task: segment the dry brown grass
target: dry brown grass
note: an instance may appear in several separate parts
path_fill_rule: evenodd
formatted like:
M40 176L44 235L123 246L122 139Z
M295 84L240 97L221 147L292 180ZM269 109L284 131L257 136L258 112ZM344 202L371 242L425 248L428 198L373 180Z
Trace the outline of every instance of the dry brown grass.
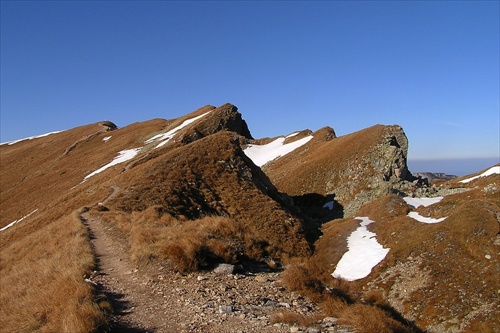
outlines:
M357 332L365 333L388 332L422 332L417 327L407 321L392 309L380 295L373 293L364 299L360 298L361 294L357 291L354 283L332 278L312 257L290 265L281 275L282 281L290 290L295 291L307 297L320 305L322 315L310 317L290 312L279 313L273 317L275 321L279 321L296 324L302 326L307 326L325 317L333 317L338 318L339 324L351 327Z
M387 195L363 207L359 213L360 216L368 216L376 222L368 226L371 231L376 232L378 241L390 250L386 258L374 268L368 277L358 281L346 282L350 287L344 290L356 308L337 299L325 301L325 290L332 290L332 279L329 275L346 249L345 240L348 235L359 223L353 219L337 220L323 225L323 236L315 244L316 251L309 264L306 260L302 266L289 268L292 276L299 277L305 281L286 281L291 289L300 291L306 295L318 290L323 292L311 298L322 298L321 303L325 312L344 319L343 324L360 325L359 331L419 331L412 323L407 323L403 316L410 314L421 328L442 324L443 318L459 318L464 331L471 332L478 327L490 327L498 325L498 321L490 311L472 311L482 306L495 307L497 277L494 253L498 252L494 245L499 229L498 214L500 206L499 190L489 184L500 184L500 176L492 176L488 181L482 180L470 191L445 197L440 203L417 209L422 215L436 217L449 216L444 222L436 224L424 224L407 217L409 209L402 199L395 195ZM395 294L394 290L410 288L412 282L404 278L413 279L417 283L424 283L407 294ZM387 299L391 293L391 303L400 304L400 313L396 312ZM374 323L363 326L364 318L372 316ZM405 266L407 262L414 262L418 259L418 266ZM386 278L382 278L386 271L393 271ZM370 288L364 289L368 282L372 283ZM469 272L482 272L477 275Z
M0 299L0 332L92 332L106 323L101 307L106 307L106 303L98 304L98 298L92 286L84 282L84 275L93 268L94 260L89 244L87 231L78 219L77 212L42 226L10 243L1 242L0 269L1 278Z
M241 250L241 241L237 239L238 233L233 222L227 218L215 217L207 217L199 220L187 221L178 225L157 229L158 233L157 242L149 243L155 247L151 249L158 258L170 260L174 268L180 272L193 271L208 267L213 264L219 262L235 263Z
M342 318L351 325L361 325L363 317L374 317L374 323L357 329L404 331L412 328L388 308L385 299L396 277L374 286L377 292L362 289L366 282L375 282L370 278L351 283L331 278L332 265L339 260L346 248L345 239L359 223L351 219L333 221L323 226L323 236L315 245L315 256L300 263L294 257L309 257L311 250L303 232L312 227L297 215L288 197L280 193L267 177L247 159L238 143L247 140L240 135L222 131L231 126L240 126L241 134L246 130L229 104L219 108L203 107L189 115L169 121L157 119L104 133L98 124L84 126L43 138L0 146L0 228L38 208L37 212L25 220L0 234L0 331L5 332L89 332L104 324L109 305L83 278L93 264L86 231L73 212L83 206L95 206L93 214L101 216L104 223L114 223L129 242L131 258L139 263L154 259L168 260L180 271L196 270L221 261L236 262L242 259L293 262L282 276L291 288L317 300L326 314ZM412 257L424 258L421 269L429 269L437 285L429 292L417 289L403 305L409 312L416 304L421 312L414 314L422 326L433 324L436 318L456 315L460 320L471 309L496 300L496 249L493 242L498 232L497 214L500 206L498 190L481 191L491 181L500 184L500 175L465 185L451 182L447 186L478 188L461 195L449 196L439 204L418 210L425 215L449 216L444 224L422 225L406 217L407 207L398 196L387 196L364 208L361 213L377 221L368 228L376 232L379 242L392 249L386 259L373 270L372 277ZM291 195L317 193L324 195L325 183L341 185L349 183L334 170L350 169L355 158L362 158L384 134L385 126L375 126L369 129L331 140L331 131L323 128L307 145L269 165L266 170L278 187ZM165 131L209 110L215 111L201 122L188 127L174 140L160 149L147 148L133 161L116 166L81 183L85 176L112 160L120 150L144 146L144 141L155 133ZM482 330L499 322L486 313L478 313L464 324L466 330ZM285 313L281 320L304 323L311 319ZM119 194L107 202L105 208L94 205L111 194L115 187ZM353 188L352 197L366 188ZM112 139L106 142L101 139L111 135ZM465 294L458 296L457 287Z
M352 305L344 307L338 316L340 324L353 327L358 333L380 333L384 332L389 333L404 333L417 332L412 328L407 326L402 323L397 321L389 316L387 312L379 308L379 307L361 303L357 303Z
M119 224L121 232L130 240L131 255L137 263L155 258L171 261L180 270L197 269L218 261L233 262L242 256L259 260L309 252L309 247L300 232L301 222L283 209L278 201L279 195L258 169L249 167L239 146L240 136L230 132L206 141L208 146L199 146L194 140L231 126L239 126L243 134L246 128L232 106L226 105L216 110L212 106L203 107L189 115L170 121L156 119L107 132L98 124L84 126L38 139L0 146L0 206L0 228L38 209L35 214L1 233L1 319L1 331L90 332L105 323L105 313L110 307L82 278L93 264L86 232L77 217L67 213L84 206L95 206L94 213L107 217L109 222ZM205 121L189 127L167 146L156 150L148 147L133 161L115 166L82 182L85 176L112 160L120 150L144 146L144 141L154 133L164 131L208 110L214 110L213 116L207 116ZM112 201L104 206L95 205L111 194L113 188L128 195L137 190L149 198L135 197L113 201L127 205L135 209L117 210ZM152 184L158 187L159 193L148 192ZM172 192L163 192L164 185L171 185ZM135 200L143 201L138 210ZM107 136L113 136L108 142L101 140ZM141 180L134 185L128 180Z
M111 160L118 151L136 146L134 134L160 126L162 122L152 121L151 123L111 132L99 132L104 128L97 124L84 126L42 138L20 142L13 145L0 145L0 204L2 212L0 216L1 227L38 209L34 214L12 227L1 232L0 279L0 332L91 332L106 324L105 313L111 309L104 297L96 294L93 285L84 282L84 277L94 265L94 259L91 253L87 231L74 211L85 205L97 203L106 193L101 186L102 178L97 176L80 185L86 175ZM113 135L111 140L104 144L102 137Z
M113 198L107 205L113 215L117 211L132 215L146 212L153 207L157 219L167 214L177 220L187 219L182 228L186 228L193 221L199 221L210 216L225 217L231 220L231 224L237 228L239 236L231 236L231 240L244 243L243 256L260 261L270 258L276 261L282 261L289 257L308 254L310 249L302 231L303 222L289 212L286 202L262 172L247 160L241 149L234 133L220 132L193 142L183 147L165 151L162 155L134 167L131 172L118 178L124 188L130 189ZM135 225L137 218L131 218L131 223ZM224 247L222 243L218 243L218 247Z
M350 179L342 179L339 173L351 169L354 161L360 161L370 150L375 145L380 143L386 130L386 126L377 125L372 127L350 134L331 139L325 139L324 129L320 129L309 143L299 148L292 154L286 155L264 166L264 170L278 189L292 196L301 195L307 193L317 193L325 196L326 183L337 184L332 187L347 186ZM366 166L358 172L365 173L370 172ZM352 193L353 198L358 190Z

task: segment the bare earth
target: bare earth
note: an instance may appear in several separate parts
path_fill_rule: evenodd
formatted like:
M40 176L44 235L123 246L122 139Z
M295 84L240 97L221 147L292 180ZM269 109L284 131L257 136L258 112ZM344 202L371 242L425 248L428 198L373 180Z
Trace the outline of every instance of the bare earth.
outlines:
M268 272L237 274L218 274L212 271L185 275L176 273L157 263L139 268L132 266L128 257L127 241L119 231L102 223L87 212L82 215L82 220L91 231L91 241L98 263L98 268L88 280L103 289L113 305L115 312L111 319L113 332L261 332L289 332L296 329L284 324L273 324L270 320L271 314L286 310L307 314L316 310L312 304L300 296L286 290L280 285L278 273ZM333 331L333 327L329 327L329 331Z

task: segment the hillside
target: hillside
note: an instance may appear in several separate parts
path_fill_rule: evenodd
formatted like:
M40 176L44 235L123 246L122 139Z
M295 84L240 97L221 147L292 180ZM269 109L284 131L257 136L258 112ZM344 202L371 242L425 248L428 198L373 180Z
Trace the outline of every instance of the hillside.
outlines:
M0 279L0 332L15 332L173 331L232 332L236 326L250 332L283 332L308 327L312 330L355 330L359 332L460 332L495 331L498 327L497 280L500 209L498 166L474 178L456 178L431 185L413 176L406 165L408 141L402 127L378 125L338 138L330 126L317 131L305 130L274 138L254 139L237 108L229 103L218 107L206 106L173 120L155 119L118 128L110 120L0 145ZM350 243L369 238L364 252L375 254L368 260L349 253ZM158 322L154 304L160 304L165 317ZM429 206L413 207L427 200L420 197L432 197ZM222 267L228 269L224 279L215 272ZM178 315L181 299L187 306Z

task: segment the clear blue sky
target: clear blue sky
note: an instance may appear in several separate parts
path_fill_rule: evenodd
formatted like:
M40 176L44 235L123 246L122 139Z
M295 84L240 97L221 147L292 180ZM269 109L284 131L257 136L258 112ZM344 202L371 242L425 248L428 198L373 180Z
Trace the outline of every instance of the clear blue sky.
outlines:
M377 124L400 124L410 140L409 158L414 160L457 158L500 158L499 1L445 1L259 2L233 2L33 1L1 1L1 126L0 138L2 142L73 127L108 119L121 126L154 118L176 118L207 104L218 105L228 102L235 104L247 122L254 137L271 137L306 128L316 130L327 125L343 135Z

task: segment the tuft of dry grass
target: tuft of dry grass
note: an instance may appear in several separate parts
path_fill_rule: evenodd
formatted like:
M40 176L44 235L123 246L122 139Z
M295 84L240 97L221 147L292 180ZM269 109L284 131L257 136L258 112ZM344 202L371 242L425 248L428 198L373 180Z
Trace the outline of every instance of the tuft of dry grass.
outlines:
M282 282L291 290L302 294L317 302L323 298L326 287L322 280L320 279L320 275L315 262L309 258L305 258L300 262L289 265L281 275Z
M384 332L389 333L412 333L416 332L414 329L403 324L390 317L386 312L378 307L360 303L356 303L354 304L343 308L339 316L339 324L353 327L357 333L380 333Z
M167 214L157 217L155 208L152 208L142 212L135 212L130 215L125 213L108 213L100 214L101 219L107 223L115 223L128 236L131 248L130 253L131 259L137 263L145 263L151 260L169 260L175 270L182 272L193 271L209 267L220 262L234 263L239 260L244 250L244 232L239 224L233 220L225 217L210 216L195 220L187 220L175 218Z

